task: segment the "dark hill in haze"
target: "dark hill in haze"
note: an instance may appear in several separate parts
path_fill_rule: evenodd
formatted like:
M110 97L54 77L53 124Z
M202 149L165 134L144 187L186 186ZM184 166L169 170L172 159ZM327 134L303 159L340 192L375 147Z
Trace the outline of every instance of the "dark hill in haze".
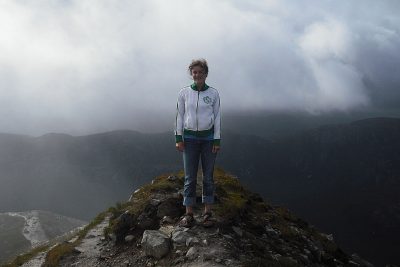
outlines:
M400 261L396 255L400 248L400 176L400 119L377 118L358 121L348 124L329 125L316 128L291 137L255 145L252 152L241 157L246 164L238 164L231 170L246 177L249 172L254 177L245 181L252 188L274 202L286 205L304 218L321 227L325 231L332 232L338 242L347 248L356 250L373 262L382 264L389 261L396 262ZM261 152L257 146L262 146Z
M106 206L112 205L118 200L124 200L131 190L145 182L146 178L161 172L179 168L177 154L172 153L174 140L172 136L165 134L143 134L131 131L116 131L107 133L75 137L63 134L49 134L39 137L33 137L4 134L0 135L0 207L0 212L17 211L35 209L48 210L79 218L90 219Z

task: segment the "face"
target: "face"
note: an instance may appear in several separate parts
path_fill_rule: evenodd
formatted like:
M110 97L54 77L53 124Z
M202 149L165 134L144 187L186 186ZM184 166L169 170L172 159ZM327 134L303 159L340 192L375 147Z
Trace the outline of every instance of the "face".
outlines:
M193 79L193 81L197 84L204 84L207 77L207 75L202 67L198 66L194 66L191 71L191 75Z

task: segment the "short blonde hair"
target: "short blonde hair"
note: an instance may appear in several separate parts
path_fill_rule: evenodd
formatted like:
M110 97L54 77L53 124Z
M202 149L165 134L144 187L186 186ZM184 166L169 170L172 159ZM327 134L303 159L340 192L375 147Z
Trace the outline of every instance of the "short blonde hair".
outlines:
M192 72L192 69L196 66L198 66L202 68L204 70L205 74L208 74L208 64L206 60L202 58L200 59L193 59L191 63L188 68L189 74L193 73Z

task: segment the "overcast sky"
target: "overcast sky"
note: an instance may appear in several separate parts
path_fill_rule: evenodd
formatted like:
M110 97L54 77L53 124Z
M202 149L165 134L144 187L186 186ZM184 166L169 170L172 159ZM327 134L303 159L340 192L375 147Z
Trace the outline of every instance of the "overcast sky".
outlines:
M337 111L349 111L370 108L391 109L400 107L400 0L354 0L350 1L306 0L170 0L102 1L10 0L0 2L0 132L39 134L50 132L84 133L117 129L131 129L146 130L146 125L156 125L159 119L170 118L172 130L177 94L180 88L192 83L186 69L192 58L202 57L208 59L210 70L207 83L220 91L223 113L254 111L305 111L315 114Z

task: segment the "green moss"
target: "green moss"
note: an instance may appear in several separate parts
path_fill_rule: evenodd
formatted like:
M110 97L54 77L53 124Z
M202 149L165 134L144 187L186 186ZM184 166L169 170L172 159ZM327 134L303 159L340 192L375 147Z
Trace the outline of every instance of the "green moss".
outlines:
M122 203L118 202L117 201L116 206L112 207L111 207L106 211L111 214L111 215L110 219L112 220L119 217L121 214L131 206L131 203L129 202Z
M242 213L246 206L247 201L244 195L240 193L228 192L224 197L220 197L220 203L216 204L213 209L215 214L221 217L228 219L230 219Z
M49 251L46 256L45 263L42 265L45 267L54 267L58 266L61 259L67 255L68 255L72 253L75 246L73 244L67 243L63 243L56 246Z
M249 200L249 193L240 183L238 179L226 173L220 169L216 169L214 174L215 186L215 190L217 197L218 195L219 202L214 205L213 209L215 214L220 217L228 220L242 213L247 208Z
M125 212L130 213L133 217L137 217L149 203L151 195L158 193L172 193L176 192L183 187L183 172L174 175L181 178L179 178L173 181L167 179L169 175L163 175L154 179L151 184L147 184L143 186L136 192L132 196L132 201L117 205L117 206L108 210L114 214L114 215L110 221L110 225L105 230L105 234L108 235L118 229L118 216ZM244 211L248 205L250 193L246 190L241 185L238 179L228 174L221 169L215 168L214 176L216 191L219 201L213 207L214 214L225 219L230 219ZM266 206L261 204L256 207L260 207L260 209L265 210Z

